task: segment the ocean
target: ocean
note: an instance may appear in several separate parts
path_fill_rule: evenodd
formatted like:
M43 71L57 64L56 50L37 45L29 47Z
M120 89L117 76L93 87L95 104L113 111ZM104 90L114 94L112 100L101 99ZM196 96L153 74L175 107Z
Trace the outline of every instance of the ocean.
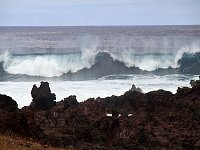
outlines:
M120 95L131 88L132 84L134 84L142 89L143 92L148 92L154 90L163 89L175 93L178 87L189 86L190 80L199 78L198 72L184 72L185 69L191 68L192 65L183 68L181 72L176 68L182 67L184 62L192 62L196 63L194 59L199 62L200 58L196 53L200 52L200 26L110 26L56 27L0 27L0 58L1 62L0 71L0 93L10 95L21 107L29 105L32 99L30 94L33 84L39 85L41 81L49 81L52 92L55 93L58 101L70 95L76 95L79 102L92 97L104 97L114 95ZM154 73L159 69L164 69L165 73ZM169 71L170 67L174 71Z

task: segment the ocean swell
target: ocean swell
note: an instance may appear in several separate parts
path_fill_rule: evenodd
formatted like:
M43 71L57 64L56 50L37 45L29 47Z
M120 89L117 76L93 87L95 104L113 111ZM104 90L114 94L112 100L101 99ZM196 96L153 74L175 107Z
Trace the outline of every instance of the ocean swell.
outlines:
M13 55L7 52L0 55L0 61L3 62L3 70L10 74L19 74L31 76L51 77L62 76L62 75L70 72L75 73L85 68L90 68L96 64L100 61L105 61L104 66L107 63L115 62L115 67L117 66L116 62L120 62L124 64L127 68L136 67L142 70L151 71L156 70L160 68L164 69L171 68L179 68L179 67L183 70L197 63L200 63L199 49L182 49L175 54L171 53L151 53L137 54L132 50L120 51L113 53L107 51L101 52L96 50L86 49L82 50L82 51L74 53L62 53L64 54L56 53L32 54L17 55L15 54Z

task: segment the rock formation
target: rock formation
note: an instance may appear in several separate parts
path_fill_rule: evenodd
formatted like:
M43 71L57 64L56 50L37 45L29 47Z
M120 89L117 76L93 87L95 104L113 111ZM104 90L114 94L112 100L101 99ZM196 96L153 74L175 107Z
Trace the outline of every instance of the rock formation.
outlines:
M40 87L38 89L35 85L32 90L33 102L37 103L33 110L33 103L29 106L19 110L15 107L16 105L8 96L6 99L10 100L9 103L0 101L2 106L6 106L4 111L1 106L0 125L0 131L5 130L11 130L15 133L20 135L32 137L43 143L59 147L69 148L78 150L87 149L101 150L154 149L175 149L180 150L185 149L200 149L200 87L199 80L196 80L191 88L178 88L176 94L167 91L161 90L149 92L144 94L137 91L128 91L120 96L113 96L105 98L89 99L83 102L78 103L75 96L70 96L59 102L54 103L55 95L51 93L48 83L42 82ZM12 113L7 110L10 106L16 108ZM44 103L39 100L51 101L44 104ZM112 114L112 116L108 116L105 114ZM22 132L28 133L23 135Z
M18 105L17 105L16 101L15 101L10 97L6 95L1 95L0 93L0 110L14 111L18 109Z
M35 85L34 84L31 92L31 95L33 99L32 100L31 106L33 109L40 110L47 110L51 108L56 105L56 102L54 101L56 98L55 94L53 92L52 94L49 86L49 83L47 82L41 82L40 88Z
M21 136L26 137L37 138L42 136L41 129L36 126L33 124L29 124L28 121L29 123L28 117L27 119L24 112L23 114L23 111L18 109L16 101L14 101L11 97L4 95L0 95L0 134L7 134L5 135L13 134L17 134Z
M133 84L130 90L128 91L137 91L142 93L142 91L139 87L135 88L137 87Z

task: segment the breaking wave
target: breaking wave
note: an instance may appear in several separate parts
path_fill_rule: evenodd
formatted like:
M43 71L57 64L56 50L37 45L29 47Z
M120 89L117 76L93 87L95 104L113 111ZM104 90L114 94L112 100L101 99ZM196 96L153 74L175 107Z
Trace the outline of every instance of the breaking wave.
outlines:
M49 77L60 76L64 73L71 72L75 72L83 68L89 68L93 64L95 56L95 54L91 53L89 53L87 49L84 53L76 53L56 54L32 54L20 55L12 55L7 52L1 55L1 56L0 60L3 61L4 65L3 66L5 71L11 74L23 74L33 76L38 76Z
M76 72L84 68L89 68L93 65L98 61L98 52L95 48L94 50L88 48L76 53L67 53L61 54L53 53L35 54L13 55L7 52L0 55L0 59L3 63L3 69L7 72L11 74L21 74L33 76L38 76L49 77L60 76L68 72ZM200 52L200 48L189 49L191 48L186 48L179 50L176 54L170 53L152 53L136 54L134 50L125 50L117 52L112 52L105 51L112 56L113 60L117 60L124 63L128 67L134 67L132 66L138 67L143 70L151 71L155 70L159 68L170 68L168 67L176 68L180 66L182 62L180 60L184 57L186 53L191 55L189 55L188 59L192 59L197 57L194 53ZM200 58L196 59L200 61Z

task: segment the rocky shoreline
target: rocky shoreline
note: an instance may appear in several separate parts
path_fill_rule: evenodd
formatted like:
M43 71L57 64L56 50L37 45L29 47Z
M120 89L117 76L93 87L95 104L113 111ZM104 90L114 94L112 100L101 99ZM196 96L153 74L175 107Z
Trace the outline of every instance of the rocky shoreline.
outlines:
M11 97L4 95L0 95L0 133L4 134L9 131L19 136L34 139L41 143L50 145L56 147L63 147L67 149L84 150L84 149L99 150L109 150L158 149L181 149L200 149L200 80L195 81L191 81L191 88L188 87L178 88L176 94L172 94L171 92L162 90L154 91L146 93L142 93L140 89L133 86L131 90L126 92L120 96L114 96L103 98L91 98L79 103L76 99L76 96L70 96L58 102L55 101L56 95L50 91L49 82L41 82L40 88L34 85L31 92L32 98L32 103L28 106L19 109L16 102Z

